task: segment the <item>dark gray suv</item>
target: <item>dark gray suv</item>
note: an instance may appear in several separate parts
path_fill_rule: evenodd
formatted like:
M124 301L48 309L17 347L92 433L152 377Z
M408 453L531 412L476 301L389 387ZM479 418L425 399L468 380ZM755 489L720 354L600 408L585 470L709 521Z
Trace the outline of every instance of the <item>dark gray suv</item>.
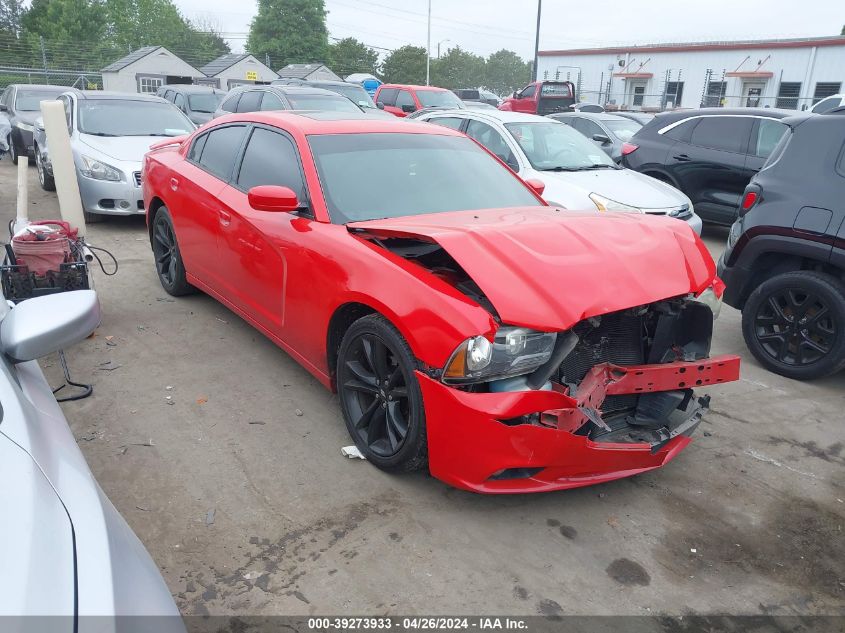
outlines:
M8 140L10 157L13 163L17 164L19 156L34 157L33 148L33 134L35 121L40 115L40 101L45 100L52 100L70 88L63 86L29 84L10 84L0 96L0 111L6 114L11 125L11 132Z

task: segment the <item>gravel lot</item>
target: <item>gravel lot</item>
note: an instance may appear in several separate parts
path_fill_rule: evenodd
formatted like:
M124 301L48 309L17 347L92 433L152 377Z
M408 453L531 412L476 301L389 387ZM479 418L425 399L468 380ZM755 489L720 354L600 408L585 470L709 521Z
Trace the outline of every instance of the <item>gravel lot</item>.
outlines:
M96 386L92 397L62 407L100 484L151 552L184 614L623 614L845 614L845 374L805 385L763 371L748 354L740 333L740 313L726 307L717 323L713 352L743 355L743 380L712 390L712 408L688 450L665 468L630 479L585 489L529 496L486 497L451 489L426 475L390 476L361 461L342 458L339 447L350 443L336 399L284 353L219 303L202 294L176 300L163 293L156 276L142 218L117 218L89 228L89 241L115 252L121 264L117 276L94 275L105 316L97 334L67 352L74 376ZM15 170L7 158L0 162L0 211L4 225L14 213ZM42 192L30 167L31 218L58 217L56 194ZM704 237L715 257L721 251L727 231L713 228ZM60 383L57 359L46 358L41 362L52 384Z

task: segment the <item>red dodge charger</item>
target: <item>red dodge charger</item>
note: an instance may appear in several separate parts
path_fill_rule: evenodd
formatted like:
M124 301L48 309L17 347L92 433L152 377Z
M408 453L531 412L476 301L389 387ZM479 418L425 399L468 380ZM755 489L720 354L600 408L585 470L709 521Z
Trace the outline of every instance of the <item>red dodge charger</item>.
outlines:
M148 227L159 278L166 292L178 296L200 289L219 300L288 352L328 388L338 391L343 418L356 445L373 465L392 472L428 468L433 476L460 488L491 493L565 489L629 476L664 465L686 447L710 400L692 389L738 379L739 359L733 356L708 357L715 313L723 292L707 249L687 225L675 219L564 210L547 206L533 188L472 140L451 129L412 122L341 118L337 113L258 112L219 118L187 137L162 142L146 155L143 177Z

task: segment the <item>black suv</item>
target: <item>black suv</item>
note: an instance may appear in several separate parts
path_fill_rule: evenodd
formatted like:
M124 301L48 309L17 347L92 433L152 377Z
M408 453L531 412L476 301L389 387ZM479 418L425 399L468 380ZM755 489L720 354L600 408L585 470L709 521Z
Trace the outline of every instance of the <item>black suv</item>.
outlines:
M795 112L765 108L703 108L659 114L636 133L622 149L622 164L675 186L690 198L698 215L705 221L729 226L736 218L741 195L752 176L761 168L786 129L779 120Z
M845 116L809 114L782 119L787 131L766 164L745 189L739 209L739 218L731 228L727 248L719 262L718 273L726 284L725 302L741 310L743 334L749 349L767 369L791 378L810 379L831 374L845 368Z

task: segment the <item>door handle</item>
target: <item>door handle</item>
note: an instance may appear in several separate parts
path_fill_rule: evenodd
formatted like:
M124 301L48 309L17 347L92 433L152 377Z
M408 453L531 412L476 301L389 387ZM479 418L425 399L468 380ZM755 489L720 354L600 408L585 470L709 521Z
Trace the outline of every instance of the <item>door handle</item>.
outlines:
M174 191L176 191L178 187L179 183L178 179L174 178L170 178L170 188Z
M674 159L681 162L687 162L691 160L690 157L686 154L681 154L673 156Z
M230 225L231 219L231 215L223 210L218 210L219 220L221 225L225 227Z

